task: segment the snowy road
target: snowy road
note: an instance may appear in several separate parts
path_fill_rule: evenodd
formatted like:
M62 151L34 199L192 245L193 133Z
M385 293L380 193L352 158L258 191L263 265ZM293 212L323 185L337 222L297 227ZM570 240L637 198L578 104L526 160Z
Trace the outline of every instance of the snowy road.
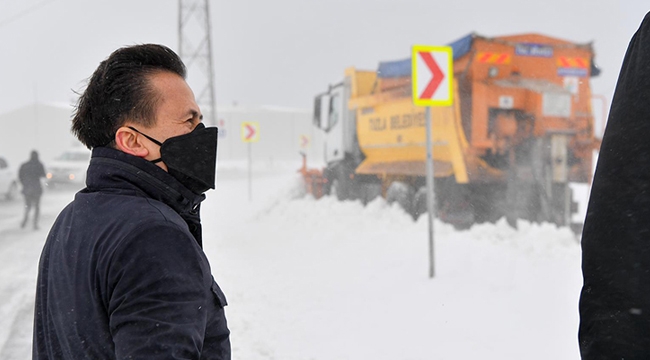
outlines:
M2 299L0 306L0 359L6 360L13 359L26 359L31 357L31 339L34 299L38 258L48 230L61 208L72 198L73 191L50 191L45 193L42 199L41 208L40 230L32 230L31 223L24 229L19 228L23 213L23 204L21 199L0 202L0 299Z
M295 196L295 169L258 171L253 184L253 201L248 202L246 171L220 168L217 191L209 193L203 209L205 251L210 259L214 275L228 297L227 315L232 332L233 359L471 359L577 359L577 300L581 284L579 244L569 229L523 224L517 232L503 224L476 226L465 233L436 222L436 279L427 279L426 218L414 223L399 209L378 200L365 207L353 202L341 203L328 198L317 201ZM42 231L18 230L20 203L0 203L0 359L23 359L29 357L36 266L47 229L60 209L72 198L73 193L61 191L47 193L43 201Z

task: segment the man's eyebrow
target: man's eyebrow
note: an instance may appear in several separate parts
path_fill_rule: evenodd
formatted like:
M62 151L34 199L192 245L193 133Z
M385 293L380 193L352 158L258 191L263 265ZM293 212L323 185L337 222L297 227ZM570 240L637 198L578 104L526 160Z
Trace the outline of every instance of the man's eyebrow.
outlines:
M184 117L189 115L190 116L193 118L202 118L202 116L198 111L194 109L190 109L185 113Z

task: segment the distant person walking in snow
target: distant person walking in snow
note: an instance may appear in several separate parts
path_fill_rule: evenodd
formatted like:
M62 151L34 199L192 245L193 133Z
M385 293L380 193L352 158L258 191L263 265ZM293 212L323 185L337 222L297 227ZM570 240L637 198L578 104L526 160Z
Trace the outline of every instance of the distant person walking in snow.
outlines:
M582 235L582 267L584 282L580 299L580 314L579 343L582 360L619 359L650 359L650 140L650 25L649 12L632 38L623 61L600 151Z
M45 171L43 165L39 160L38 151L32 151L31 153L30 160L22 164L19 170L19 179L22 185L22 191L25 201L25 208L24 217L21 224L21 228L25 227L29 219L29 214L31 209L34 208L33 223L33 228L38 230L38 223L40 211L40 199L43 191L40 180L41 178L45 177Z
M204 126L200 109L185 79L186 69L178 55L164 45L144 44L118 49L99 65L79 99L71 130L82 143L93 151L87 173L86 186L59 215L46 240L39 263L33 341L33 359L231 359L229 331L225 315L226 298L212 276L209 262L203 250L200 204L206 197L204 193L215 186L218 128Z

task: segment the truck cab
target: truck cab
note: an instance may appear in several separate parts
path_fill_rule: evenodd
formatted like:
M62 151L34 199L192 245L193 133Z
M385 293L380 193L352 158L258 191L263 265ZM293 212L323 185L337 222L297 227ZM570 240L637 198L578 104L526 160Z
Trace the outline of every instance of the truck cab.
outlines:
M314 112L314 125L324 132L324 159L326 164L331 165L345 161L350 161L354 158L358 159L361 154L356 137L356 112L348 108L351 95L351 80L347 75L343 81L329 87L328 91L315 97Z

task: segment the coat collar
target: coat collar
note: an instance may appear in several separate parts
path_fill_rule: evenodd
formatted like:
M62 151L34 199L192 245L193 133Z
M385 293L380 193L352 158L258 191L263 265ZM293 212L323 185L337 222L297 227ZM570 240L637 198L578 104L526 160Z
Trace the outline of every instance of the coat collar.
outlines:
M86 182L88 191L98 191L133 192L162 202L169 206L187 221L196 216L198 221L198 211L200 203L206 198L204 194L196 195L184 186L180 182L156 165L138 157L130 155L115 149L104 147L97 147L92 150L90 165L88 169Z

